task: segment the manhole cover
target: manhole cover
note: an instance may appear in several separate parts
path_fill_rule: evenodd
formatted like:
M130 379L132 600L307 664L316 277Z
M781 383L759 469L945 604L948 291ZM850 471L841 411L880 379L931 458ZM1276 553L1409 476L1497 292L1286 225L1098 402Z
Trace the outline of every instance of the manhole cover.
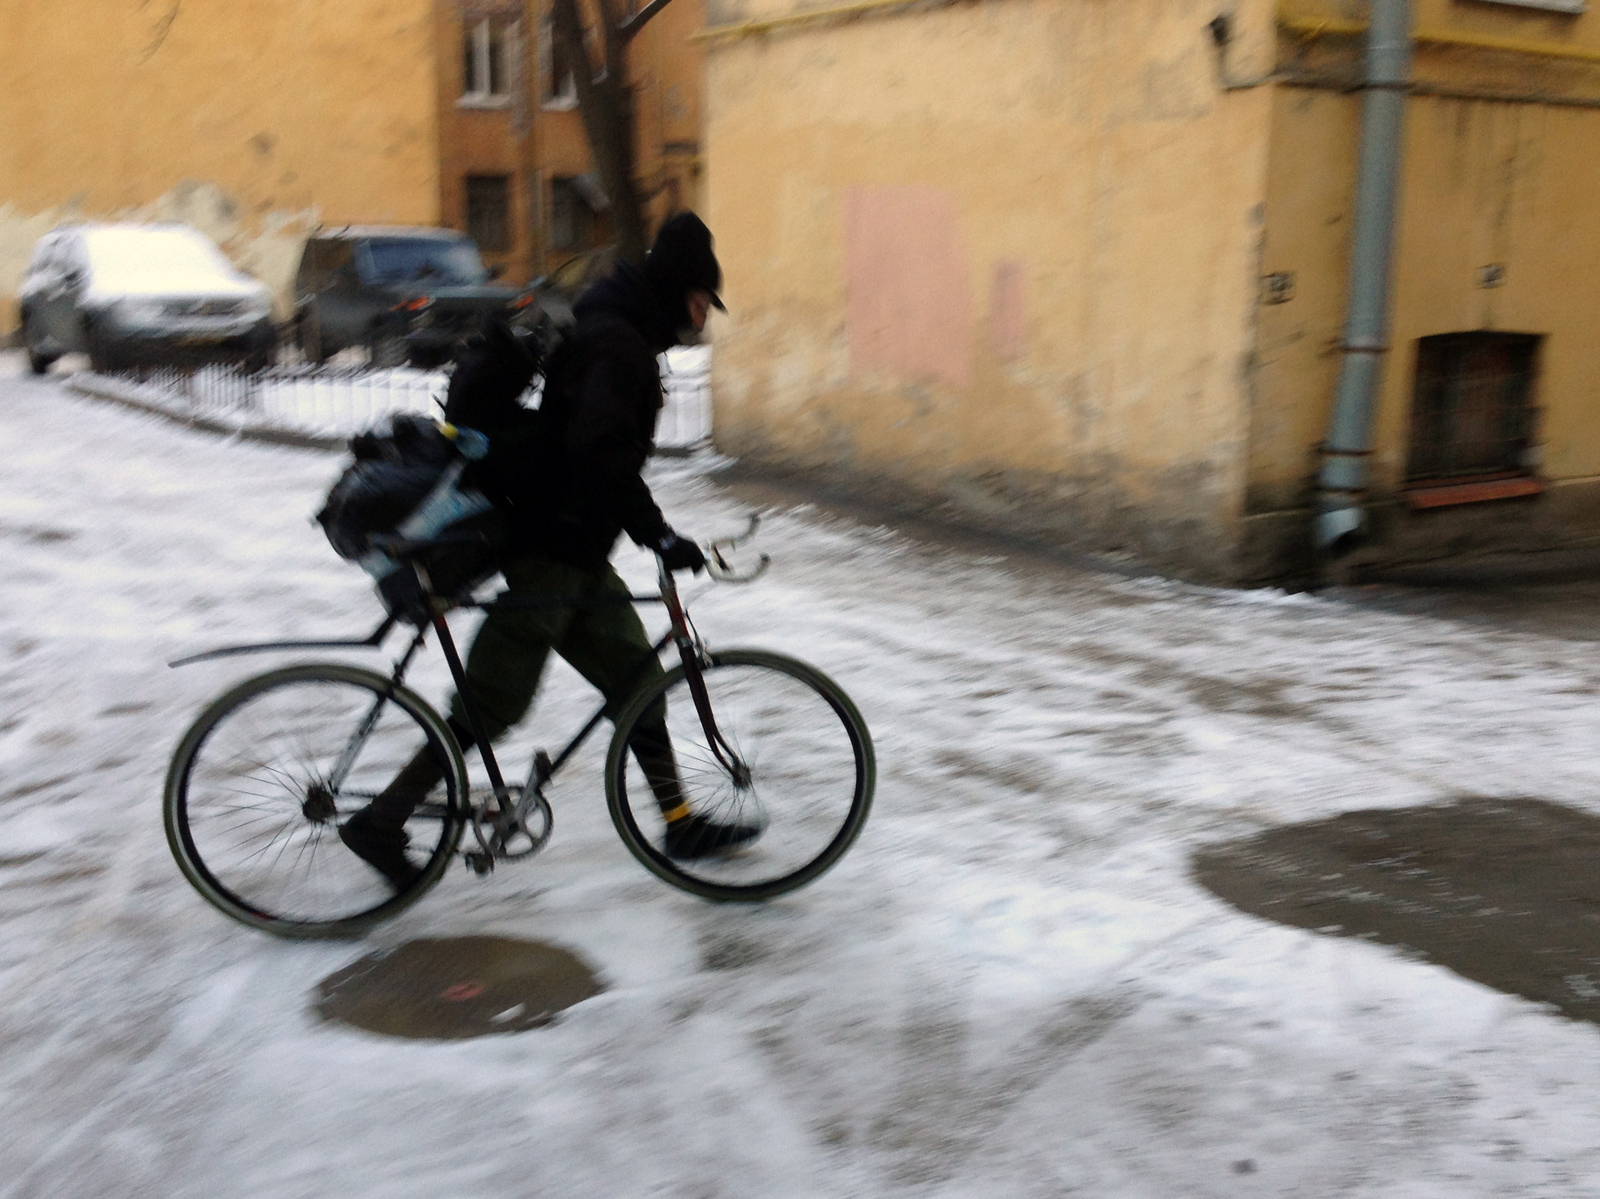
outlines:
M386 1035L420 1039L461 1039L518 1032L550 1023L557 1013L604 990L594 972L571 952L548 944L493 936L419 940L364 957L320 982L315 1008L321 1017Z

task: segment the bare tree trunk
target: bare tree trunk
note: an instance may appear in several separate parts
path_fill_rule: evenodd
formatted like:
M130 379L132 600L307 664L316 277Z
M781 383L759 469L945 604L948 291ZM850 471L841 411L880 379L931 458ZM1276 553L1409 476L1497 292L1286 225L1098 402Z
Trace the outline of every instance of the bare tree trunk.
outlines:
M669 0L657 0L627 21L618 20L615 0L596 0L600 16L594 36L601 62L595 63L586 39L576 0L552 0L552 27L570 62L580 111L594 166L610 204L619 256L636 264L643 261L647 247L642 200L634 179L635 129L632 93L627 81L626 47L640 26Z

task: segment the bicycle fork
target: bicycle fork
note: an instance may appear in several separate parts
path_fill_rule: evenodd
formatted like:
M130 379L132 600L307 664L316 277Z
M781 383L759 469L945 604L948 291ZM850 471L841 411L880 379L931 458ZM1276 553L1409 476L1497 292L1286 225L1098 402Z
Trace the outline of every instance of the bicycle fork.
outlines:
M711 704L702 667L705 657L678 596L675 581L664 565L660 568L660 586L663 600L671 622L670 636L678 651L684 667L686 681L709 748L715 760L728 774L735 788L741 791L748 789L751 782L751 771L720 731Z

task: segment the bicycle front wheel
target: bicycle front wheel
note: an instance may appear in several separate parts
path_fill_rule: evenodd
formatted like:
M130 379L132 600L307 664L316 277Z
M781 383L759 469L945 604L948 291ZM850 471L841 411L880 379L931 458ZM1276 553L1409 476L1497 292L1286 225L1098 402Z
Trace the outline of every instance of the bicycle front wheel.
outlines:
M353 936L409 906L440 878L459 842L464 825L465 770L460 749L441 717L413 692L372 671L332 664L315 664L272 671L235 686L204 711L179 744L167 776L163 809L168 843L184 875L206 900L234 919L279 936L305 938ZM399 893L339 841L338 825L367 804L424 744L449 763L444 780L408 823L411 858L423 867L418 882Z
M764 900L807 884L837 862L858 836L868 816L875 783L875 756L866 724L844 691L827 676L792 658L760 651L732 650L711 654L698 674L704 680L704 713L684 667L677 667L633 699L618 719L605 770L611 816L626 846L645 867L675 886L714 901ZM696 816L723 825L744 825L760 833L753 841L725 854L686 858L669 854L662 806L681 802ZM672 762L663 772L659 748L663 702ZM652 761L655 788L639 761Z

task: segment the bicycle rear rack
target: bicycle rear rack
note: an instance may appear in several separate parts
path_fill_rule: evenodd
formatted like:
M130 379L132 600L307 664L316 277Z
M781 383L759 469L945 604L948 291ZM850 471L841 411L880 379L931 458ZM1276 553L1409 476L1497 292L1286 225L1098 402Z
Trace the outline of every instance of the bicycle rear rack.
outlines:
M242 644L214 649L168 662L169 668L176 668L203 661L244 654L286 650L329 648L380 648L388 634L398 622L398 618L390 614L367 638L359 640L349 639L293 641Z

